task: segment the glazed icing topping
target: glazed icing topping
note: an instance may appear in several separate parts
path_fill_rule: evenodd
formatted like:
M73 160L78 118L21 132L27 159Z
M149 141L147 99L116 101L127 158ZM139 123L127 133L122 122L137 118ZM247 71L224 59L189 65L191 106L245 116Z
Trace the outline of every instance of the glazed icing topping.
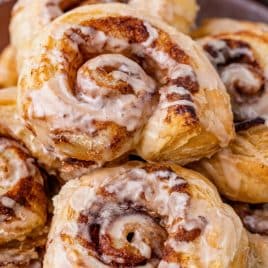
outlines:
M267 73L258 63L254 54L253 48L246 42L239 41L235 39L218 39L212 39L201 41L201 42L211 61L217 68L220 75L231 97L234 115L236 121L253 120L258 117L263 118L267 121L268 115L267 109L265 104L268 100Z
M14 240L22 240L31 233L32 230L37 228L43 224L46 219L46 202L43 190L43 181L41 175L34 163L34 160L28 156L27 152L21 145L14 141L0 136L0 230L0 243L2 244ZM38 202L44 202L39 206ZM32 209L34 205L35 209Z
M111 3L118 2L126 3L129 1L127 0L42 0L43 4L40 8L40 12L39 17L41 21L42 25L45 25L52 21L61 15L65 12L76 7L89 4Z
M150 99L156 88L155 82L143 71L139 65L124 56L115 54L105 54L97 57L89 61L80 68L77 75L76 92L77 96L83 101L89 105L90 110L89 114L94 120L103 121L112 121L122 126L125 126L128 131L132 131L140 127L142 115L143 111L147 111L145 105ZM116 68L108 74L107 80L111 79L112 80L105 89L105 81L101 81L104 85L99 87L94 80L93 82L88 75L92 74L92 78L98 77L98 81L102 79L102 73L106 74L104 69L107 65L110 68ZM120 88L120 82L125 87L129 86L129 90L124 88L123 90L129 91L118 96L118 92L110 88L117 88L117 83ZM150 113L151 107L150 108L145 114ZM141 96L140 100L137 98Z
M144 167L115 171L112 170L110 175L101 183L93 179L90 187L81 187L74 191L70 200L71 207L78 216L76 223L68 224L64 230L60 230L66 235L76 235L82 243L80 246L91 245L88 249L97 247L99 249L96 258L101 262L107 265L132 265L144 267L155 267L159 264L160 265L164 247L172 246L172 242L175 238L176 229L180 228L183 234L181 238L189 232L193 230L199 230L197 236L205 226L199 219L193 220L187 219L187 209L190 198L189 194L180 190L188 187L187 182L178 176L171 170L161 167L156 168L150 171ZM175 234L168 238L168 233Z
M153 115L155 110L159 109L165 118L170 110L179 107L188 107L191 111L192 116L197 116L194 112L195 108L191 95L198 90L197 78L190 64L178 62L169 54L154 45L157 40L162 33L148 22L142 22L133 18L126 18L122 17L121 20L132 20L142 28L145 36L142 41L131 41L103 30L98 30L98 20L92 22L92 27L88 26L64 24L51 30L51 36L55 40L55 44L51 50L43 46L41 56L36 56L41 60L40 64L29 63L28 67L38 72L42 68L58 70L53 76L43 81L40 88L29 92L26 98L30 100L30 105L24 115L40 126L35 130L42 143L52 147L62 141L72 142L71 136L79 131L81 136L91 138L96 135L104 125L122 130L133 140L117 149L118 157L130 149L139 139L139 135L149 118ZM104 141L99 142L109 147L111 137L108 133ZM65 157L61 151L56 149L56 153L59 158ZM109 154L101 160L111 160ZM141 61L135 61L138 56ZM102 138L101 134L97 134L99 138ZM90 140L89 144L94 142Z
M33 175L32 171L30 168L33 163L30 163L34 160L25 158L25 152L23 148L16 143L1 137L0 138L0 190L1 188L0 195L1 195L8 191L19 182L21 178L25 178L29 176Z
M226 268L234 256L234 251L240 242L236 235L242 231L242 226L239 226L239 218L235 224L235 217L230 217L228 208L211 206L210 201L195 198L191 194L191 187L186 180L177 175L171 168L160 165L153 165L136 162L131 162L118 168L100 169L80 179L70 181L63 188L59 195L54 199L55 211L55 217L47 253L52 264L58 263L57 254L65 254L66 258L60 260L62 265L67 268L82 262L84 266L109 267L113 266L154 267L179 267L184 261L177 256L192 256L187 264L192 265L201 264L206 268L217 260ZM202 189L211 190L205 181L192 179L191 183L194 189ZM225 234L218 233L223 225L227 228ZM216 239L215 233L220 234ZM228 251L229 258L225 258ZM238 228L233 228L236 223ZM227 242L230 238L232 243ZM72 257L74 253L76 257Z

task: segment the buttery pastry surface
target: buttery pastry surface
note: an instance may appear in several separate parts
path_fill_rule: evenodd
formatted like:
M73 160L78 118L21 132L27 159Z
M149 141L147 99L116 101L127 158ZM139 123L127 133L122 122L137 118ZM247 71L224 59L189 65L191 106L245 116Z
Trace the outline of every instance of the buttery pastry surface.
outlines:
M0 134L11 137L20 142L24 144L30 152L33 157L38 160L38 162L49 174L54 175L62 182L78 177L86 173L90 170L97 167L92 162L82 161L76 161L72 159L65 159L65 161L62 161L45 148L41 142L34 136L32 132L25 123L20 117L17 111L17 88L15 87L0 89Z
M184 33L189 33L195 23L195 21L199 8L196 0L146 0L148 1L140 0L130 0L129 3L132 7L137 9L141 9L153 16L157 16L166 22L175 27L180 31Z
M0 89L3 88L8 87L15 86L17 82L17 74L15 56L15 52L11 45L9 45L1 52L0 57Z
M257 234L248 233L250 250L250 257L251 261L250 262L249 267L254 268L264 268L268 267L268 235L264 236Z
M36 250L39 247L44 246L44 240L43 235L47 218L47 200L45 192L43 179L33 159L29 156L27 151L18 143L10 139L0 136L0 226L1 231L0 236L0 267L26 267L34 260L38 260L39 256Z
M249 243L250 248L249 263L249 268L264 268L268 267L268 203L263 204L251 205L240 203L233 203L232 205L240 217L245 227L248 231Z
M131 151L148 160L172 160L184 164L212 154L220 148L228 145L234 134L231 109L228 96L222 83L202 51L191 39L157 19L149 17L122 4L105 4L78 8L58 18L36 39L32 57L24 66L19 83L18 105L20 114L34 134L49 151L60 159L68 159L92 161L98 165L111 161Z
M18 70L21 70L23 60L28 58L28 57L31 52L31 43L36 34L42 31L44 27L61 15L79 6L92 4L105 3L114 3L119 2L128 4L135 9L141 9L147 13L160 18L175 26L180 30L184 32L188 32L193 24L198 10L196 0L114 0L40 0L36 1L28 0L19 0L14 8L10 27L11 41L14 48L16 49L17 53L16 57L18 66Z
M268 202L268 128L267 124L268 114L267 106L268 100L268 86L267 82L268 74L268 36L264 25L256 25L254 30L253 23L246 24L245 22L240 25L239 22L234 22L234 27L231 27L232 22L228 21L228 28L224 29L222 20L219 20L220 28L223 33L209 36L200 39L200 43L203 47L211 61L217 69L230 95L236 128L237 136L234 141L230 143L229 147L215 154L211 159L203 160L195 166L199 172L201 172L214 181L219 188L222 194L233 200L254 203ZM209 29L216 29L217 21L214 20ZM226 32L230 29L231 33Z
M44 268L51 267L170 267L176 268L197 267L246 267L248 246L246 233L239 218L230 207L222 202L214 186L199 174L174 165L162 164L148 164L140 162L131 162L115 168L103 168L92 172L82 178L73 180L64 185L58 196L53 199L55 208L53 221L49 236L44 263Z
M258 31L266 33L268 32L268 28L267 24L263 23L252 22L248 21L238 20L227 18L209 18L211 19L206 19L202 22L201 26L191 33L191 35L195 38L200 38L212 35L214 35L226 33L232 33L244 31L249 31L254 32Z

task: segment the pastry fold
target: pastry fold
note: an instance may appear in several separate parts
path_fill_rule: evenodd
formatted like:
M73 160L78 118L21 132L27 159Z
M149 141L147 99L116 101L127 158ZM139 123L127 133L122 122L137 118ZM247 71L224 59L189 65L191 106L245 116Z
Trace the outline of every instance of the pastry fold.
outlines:
M194 167L215 182L222 194L233 200L251 203L257 203L268 202L268 134L267 119L268 85L267 81L268 75L268 37L265 25L261 25L252 23L227 21L221 20L214 20L206 25L204 31L202 27L199 31L207 33L207 28L213 33L216 28L217 34L202 38L199 42L207 53L208 57L217 69L230 95L232 104L237 136L228 148L222 150L209 159L203 160ZM228 28L222 27L228 25ZM220 29L222 33L217 32ZM220 26L217 28L218 22Z
M140 0L130 0L129 3L133 8L137 9L141 9L145 11L152 16L156 16L163 20L174 27L176 27L180 31L184 33L189 33L195 24L195 21L199 8L196 0L146 0L148 1Z
M97 167L93 162L87 161L76 161L73 159L67 159L64 161L62 161L53 154L46 148L43 145L35 136L27 125L20 117L17 111L17 88L15 87L0 89L0 135L4 135L8 137L11 137L24 145L28 149L30 153L47 172L49 174L54 176L61 182L69 180L80 176L86 173L90 170Z
M189 32L194 23L198 9L196 0L114 0L40 0L36 1L28 0L19 0L13 9L10 29L11 41L12 45L16 50L16 54L14 60L17 60L18 70L20 71L24 60L28 58L31 53L31 44L33 39L39 32L43 31L43 28L58 17L67 12L79 6L104 3L110 3L115 2L129 4L134 9L140 9L151 15L162 19L178 28L180 31Z
M221 34L226 33L232 33L244 31L249 31L254 32L258 31L265 32L263 33L268 32L268 28L267 24L263 23L250 22L250 21L237 20L228 18L212 18L208 19L205 19L202 23L200 27L193 31L192 31L191 35L195 38L202 38L208 36Z
M1 231L0 236L0 267L25 267L33 261L38 261L40 257L37 248L44 247L45 241L45 225L47 221L47 199L44 188L44 183L43 178L34 161L28 154L25 148L15 141L1 136L0 137L0 227Z
M255 205L252 205L240 203L232 203L232 205L240 217L245 227L248 231L249 243L250 248L249 263L249 268L264 268L268 267L268 205L267 203Z
M53 199L55 208L52 226L50 231L44 263L44 268L53 267L133 267L229 267L246 267L247 263L248 245L247 236L239 218L230 207L222 202L216 190L212 184L198 173L171 164L150 164L134 161L118 167L98 169L79 179L71 180L64 185L59 194Z
M15 52L12 46L10 45L9 45L1 52L0 57L0 89L3 88L7 87L16 86L17 82L17 74L16 65Z
M228 94L215 71L198 45L188 37L178 32L158 19L151 17L122 4L102 4L78 8L58 18L36 39L32 57L24 66L19 83L18 106L19 112L35 136L50 152L60 159L91 161L99 165L112 161L131 151L148 160L173 160L181 164L187 163L215 153L219 148L227 146L234 134L233 127L233 119Z

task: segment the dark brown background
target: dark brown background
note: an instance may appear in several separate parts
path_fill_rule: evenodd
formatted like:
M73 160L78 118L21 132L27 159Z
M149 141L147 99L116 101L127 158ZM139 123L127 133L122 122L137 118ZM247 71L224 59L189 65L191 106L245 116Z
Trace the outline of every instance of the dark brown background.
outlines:
M199 15L198 22L200 22L203 18L208 17L231 17L239 19L248 19L248 20L268 22L268 8L259 2L268 2L268 0L262 0L258 1L250 0L198 0L201 8ZM11 0L9 1L3 1L6 3L0 4L0 51L8 42L8 25L10 13L10 10L15 1Z

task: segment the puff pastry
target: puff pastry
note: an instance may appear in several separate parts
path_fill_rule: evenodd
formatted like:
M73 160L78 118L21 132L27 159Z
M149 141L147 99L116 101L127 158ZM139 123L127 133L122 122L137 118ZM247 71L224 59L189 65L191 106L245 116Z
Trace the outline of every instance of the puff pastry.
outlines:
M180 31L188 32L193 24L198 10L196 0L114 0L40 0L36 1L28 0L19 0L14 8L10 27L11 39L12 44L17 52L16 59L17 57L18 70L20 70L24 59L28 57L31 51L31 44L34 37L37 33L41 32L46 25L64 13L71 10L76 7L83 5L102 3L107 3L118 2L127 3L136 9L141 9L154 16L159 17L177 27Z
M248 231L250 250L250 256L249 267L254 268L264 268L268 267L268 204L251 205L239 203L232 203L233 206L243 222Z
M268 66L268 36L264 28L256 25L254 32L253 23L248 24L242 23L239 28L239 22L235 22L234 27L231 27L231 23L227 29L221 28L222 34L212 35L201 39L200 43L206 51L209 58L217 69L230 94L236 127L237 132L237 136L227 149L224 149L208 160L204 160L199 163L196 168L214 181L219 188L222 194L233 200L241 201L251 203L257 203L268 202L268 131L267 120L268 112L267 108L268 96L267 70ZM240 31L227 33L228 29L234 31L237 27ZM213 21L213 29L216 28L217 22ZM221 19L219 22L221 26L223 25Z
M189 33L195 23L195 21L199 8L196 0L146 0L148 1L140 0L130 0L129 3L131 5L135 8L141 9L145 11L151 15L160 17L161 19L185 33Z
M228 95L219 78L200 48L189 38L157 19L149 17L122 4L106 4L81 7L62 16L56 20L35 40L36 44L31 58L24 67L20 77L18 101L19 112L35 135L48 150L60 159L68 159L92 161L98 165L111 161L131 151L148 160L172 160L184 164L214 153L218 148L226 146L233 137L233 121Z
M44 228L47 218L47 200L44 188L43 179L33 160L24 148L16 142L10 139L0 136L0 225L1 232L0 235L0 267L26 267L31 261L38 260L39 257L37 249L44 245Z
M4 49L0 55L0 89L3 88L8 87L15 86L17 82L17 73L16 66L15 53L13 48L9 45Z
M54 199L55 208L53 221L48 240L47 249L44 262L44 268L53 267L142 267L179 267L183 268L190 267L246 267L248 246L246 233L239 218L230 207L222 202L216 190L212 184L198 173L174 165L164 164L148 164L134 161L118 167L99 169L79 179L72 180L65 184L58 195Z
M7 88L0 90L0 134L13 138L24 144L30 152L33 157L38 160L39 164L50 174L55 176L60 181L66 181L82 175L86 173L90 170L97 167L92 162L84 161L76 161L73 159L67 159L64 161L62 161L49 152L38 139L36 139L32 132L19 116L17 112L16 102L17 98L17 88L13 87L11 88Z
M200 38L212 35L214 35L226 33L246 31L256 32L257 29L257 31L261 31L265 33L268 32L268 27L266 24L240 20L236 20L228 18L210 18L212 19L207 19L202 22L201 26L191 33L191 35L195 38Z

